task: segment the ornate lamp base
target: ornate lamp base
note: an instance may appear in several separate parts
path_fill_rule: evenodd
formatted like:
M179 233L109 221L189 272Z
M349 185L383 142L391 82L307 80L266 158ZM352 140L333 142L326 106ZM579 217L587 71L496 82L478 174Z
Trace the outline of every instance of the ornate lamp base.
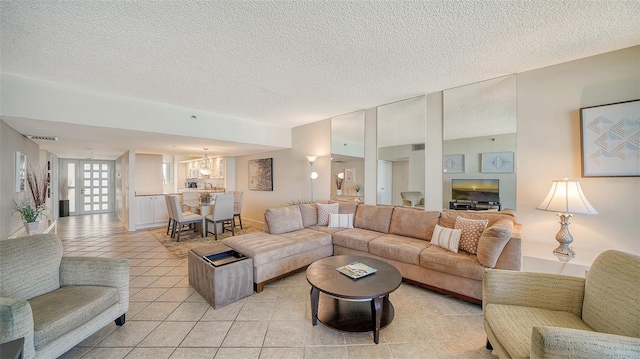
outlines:
M560 261L567 262L575 257L575 253L569 245L573 242L573 238L568 228L569 224L569 218L572 217L572 214L566 213L559 213L557 214L560 218L561 227L559 231L556 236L556 240L559 242L559 246L555 249L554 249L553 253Z

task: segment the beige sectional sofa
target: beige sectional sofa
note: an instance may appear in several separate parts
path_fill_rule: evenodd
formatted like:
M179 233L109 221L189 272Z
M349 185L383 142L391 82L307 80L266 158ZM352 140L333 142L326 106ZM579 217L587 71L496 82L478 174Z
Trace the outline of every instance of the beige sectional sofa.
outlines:
M353 214L353 228L338 228L318 225L318 204L307 204L269 209L265 212L265 232L225 238L222 243L253 258L255 290L260 292L266 283L303 269L318 259L333 255L359 255L373 257L394 265L401 273L405 281L459 297L474 302L482 301L482 276L485 268L520 270L521 256L520 225L516 223L515 213L511 209L498 212L428 211L404 207L376 206L338 201L340 214ZM447 228L454 228L457 215L471 219L487 219L488 224L478 242L477 255L461 251L456 253L432 244L431 237L436 225Z

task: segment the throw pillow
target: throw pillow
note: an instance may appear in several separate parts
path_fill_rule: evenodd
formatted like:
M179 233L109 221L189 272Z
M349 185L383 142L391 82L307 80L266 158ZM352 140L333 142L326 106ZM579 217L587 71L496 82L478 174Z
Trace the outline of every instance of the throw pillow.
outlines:
M265 218L269 229L269 233L274 234L279 234L286 233L302 229L304 228L300 210L298 206L289 206L287 207L266 209Z
M327 226L334 228L354 228L353 225L353 221L354 215L352 214L330 214L329 225Z
M478 240L487 226L488 222L488 219L478 220L469 219L458 216L456 219L454 228L461 230L459 249L463 250L471 254L477 254Z
M478 261L484 266L490 268L494 268L500 255L511 237L513 230L513 221L508 219L500 219L485 230L478 241L477 256Z
M431 244L444 248L452 252L457 253L459 245L461 230L457 229L453 229L442 227L438 225L435 225L435 229L433 230L433 234L431 240Z
M327 226L329 221L330 214L339 214L339 204L337 203L327 204L317 203L318 209L318 226Z

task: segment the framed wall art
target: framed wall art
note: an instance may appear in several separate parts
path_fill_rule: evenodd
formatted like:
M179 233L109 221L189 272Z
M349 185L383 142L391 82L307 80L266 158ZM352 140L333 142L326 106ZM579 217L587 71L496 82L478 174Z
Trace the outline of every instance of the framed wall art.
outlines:
M249 166L248 173L249 189L259 191L273 191L273 158L266 158L262 159L249 160L248 165Z
M624 102L588 107L580 109L581 121L582 167L582 177L613 177L617 176L626 177L640 176L640 99Z
M465 173L465 154L450 154L448 155L444 155L443 160L443 173Z
M21 192L26 190L26 183L27 163L27 159L26 155L18 151L15 154L15 192Z
M481 172L498 173L509 173L514 172L514 152L493 152L489 153L481 153Z
M355 181L355 169L353 168L348 168L350 169L345 168L344 171L344 181L347 183L354 183Z

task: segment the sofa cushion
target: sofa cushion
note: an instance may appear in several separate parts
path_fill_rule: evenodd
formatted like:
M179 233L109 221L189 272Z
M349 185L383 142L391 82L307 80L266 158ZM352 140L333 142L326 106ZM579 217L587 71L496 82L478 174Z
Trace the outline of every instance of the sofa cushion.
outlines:
M303 224L305 228L316 225L317 223L317 203L311 203L309 204L300 204L299 207L301 213Z
M360 204L357 208L354 221L354 227L373 231L380 232L385 234L389 233L389 228L394 207L390 206L379 206Z
M477 257L479 262L484 266L490 268L494 268L505 246L510 239L513 229L513 221L506 219L500 219L486 229L483 232L478 242L477 249Z
M419 265L420 260L419 257L421 252L426 248L430 246L429 242L413 238L395 235L393 234L387 234L372 240L368 242L369 253L382 257L410 264Z
M53 291L60 288L59 270L62 257L63 247L61 241L54 233L49 234L39 234L30 236L1 240L0 245L0 295L16 299L25 300Z
M70 331L96 317L110 307L118 303L118 289L114 287L90 286L65 286L56 290L28 300L32 310L34 325L34 343L36 351Z
M290 232L305 228L304 227L299 206L286 206L288 207L273 208L267 209L265 213L265 219L268 225L269 233L274 234L278 234Z
M511 210L506 209L502 211L464 211L446 210L442 211L440 216L439 225L444 227L451 228L455 228L455 219L459 216L470 219L488 219L488 226L490 226L500 219L507 219L516 222L515 213Z
M486 219L481 219L477 220L464 218L465 217L457 216L454 228L461 230L459 249L467 252L471 254L476 254L477 252L478 241L483 232L487 228L488 220Z
M484 268L477 260L477 256L462 252L454 253L438 246L430 246L420 253L420 266L437 271L481 281Z
M500 343L513 358L529 358L531 349L532 328L535 326L548 326L570 328L590 331L594 331L582 321L578 315L568 312L550 310L531 307L526 307L492 303L487 305L484 310L485 320L489 323L494 334Z
M358 202L349 201L351 202L343 201L330 201L327 203L338 203L339 205L339 214L355 214L358 206Z
M325 226L321 226L315 225L316 226L311 226L307 228L310 229L323 232L325 233L332 234L339 231L345 230L345 228L329 227Z
M353 219L354 215L352 214L330 214L330 218L328 227L337 228L353 228Z
M262 265L328 245L332 243L330 234L310 229L302 229L297 231L274 235L262 232L257 232L239 236L232 236L224 239L222 243L237 251L252 258L254 267Z
M329 221L330 214L338 214L339 210L339 204L337 203L325 204L321 203L317 203L318 209L318 225L323 226L327 226Z
M352 229L346 229L333 233L333 244L343 247L357 250L365 252L368 252L368 244L370 241L383 235L382 233L358 228L354 228Z
M439 247L444 248L452 252L457 253L459 245L461 230L442 227L436 224L431 240L431 244Z
M438 211L426 211L409 208L395 207L393 211L390 224L389 233L404 236L425 240L430 240L435 226L439 222L440 212Z

